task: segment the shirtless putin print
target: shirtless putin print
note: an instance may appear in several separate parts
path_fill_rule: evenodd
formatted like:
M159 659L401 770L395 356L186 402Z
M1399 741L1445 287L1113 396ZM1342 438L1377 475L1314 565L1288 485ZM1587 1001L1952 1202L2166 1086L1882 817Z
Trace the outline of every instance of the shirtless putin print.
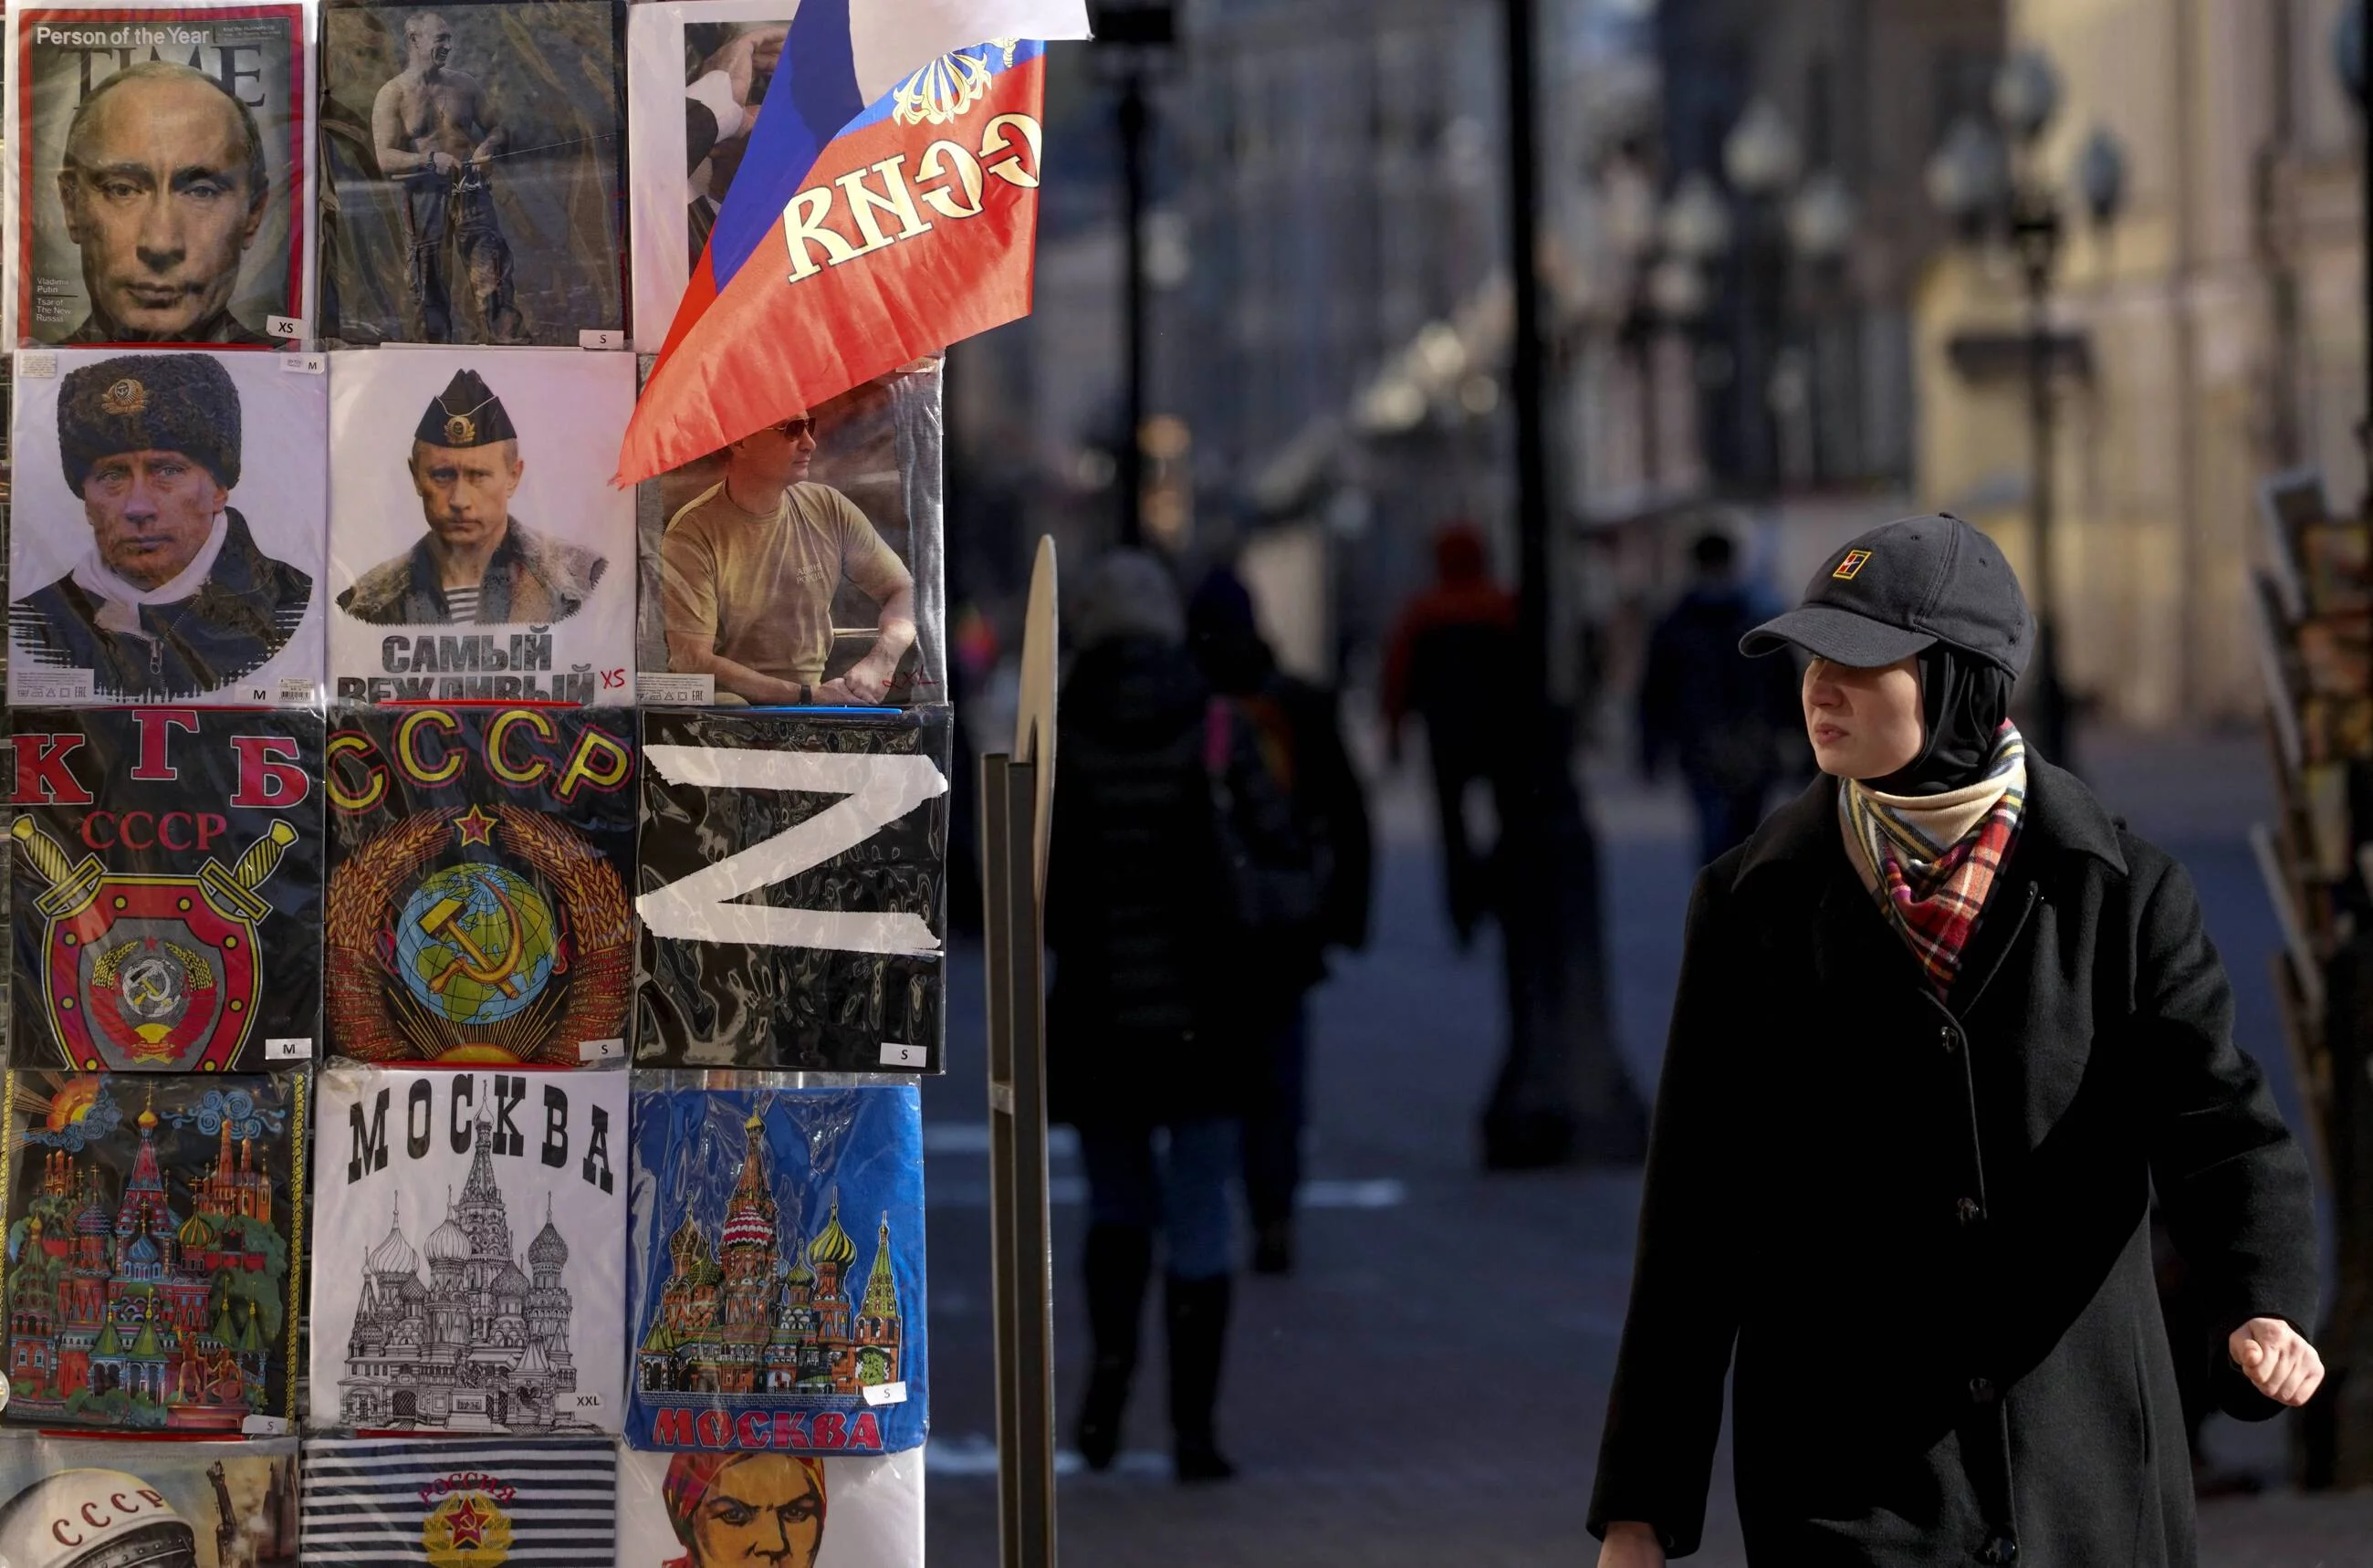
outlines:
M410 56L404 71L380 89L373 105L372 124L380 170L402 185L408 255L407 285L424 341L453 342L452 284L457 264L494 343L525 343L523 322L513 300L512 263L493 201L489 165L509 144L481 82L452 65L454 30L438 12L415 12L403 25Z
M322 15L324 231L322 337L333 346L392 342L578 346L583 331L617 331L625 324L615 207L622 166L618 23L607 0L464 0L450 5L327 6Z

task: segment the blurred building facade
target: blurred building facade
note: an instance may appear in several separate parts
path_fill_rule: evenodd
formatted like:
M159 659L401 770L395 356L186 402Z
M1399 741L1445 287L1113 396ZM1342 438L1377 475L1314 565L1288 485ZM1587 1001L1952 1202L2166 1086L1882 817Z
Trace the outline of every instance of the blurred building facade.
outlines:
M2365 405L2360 132L2334 66L2332 38L2343 0L2016 0L2006 8L2011 42L2044 51L2064 82L2064 100L2037 151L2045 172L2063 178L2095 131L2109 129L2127 152L2126 194L2112 226L2078 225L2064 252L2053 325L2083 346L2056 390L2058 522L2053 534L2066 681L2110 719L2146 726L2248 719L2263 706L2244 587L2256 540L2253 486L2267 471L2306 462L2322 466L2339 506L2355 506L2365 471L2354 430ZM1916 345L1920 491L1925 504L1960 510L1997 532L2024 571L2030 559L2026 389L2016 371L1993 376L1953 352L1955 341L2021 324L2020 285L2008 257L1967 252L1941 256L1920 282Z

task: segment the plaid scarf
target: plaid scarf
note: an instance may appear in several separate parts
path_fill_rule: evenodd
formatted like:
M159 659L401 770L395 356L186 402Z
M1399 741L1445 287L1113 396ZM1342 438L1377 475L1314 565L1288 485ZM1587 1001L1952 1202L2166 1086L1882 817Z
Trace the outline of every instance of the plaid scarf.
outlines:
M1959 969L1962 953L2015 839L2023 813L2027 778L2023 741L2015 727L2005 720L1980 781L1935 797L1898 797L1873 791L1857 780L1846 780L1838 794L1841 824L1859 873L1940 998L1947 996Z

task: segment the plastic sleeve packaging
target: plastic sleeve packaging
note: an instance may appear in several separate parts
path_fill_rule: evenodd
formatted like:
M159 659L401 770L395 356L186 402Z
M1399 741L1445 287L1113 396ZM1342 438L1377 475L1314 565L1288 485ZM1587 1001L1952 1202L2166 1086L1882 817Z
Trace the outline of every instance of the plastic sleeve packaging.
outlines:
M9 701L84 705L113 702L316 706L323 675L323 544L328 393L321 375L291 369L284 357L224 350L32 350L18 356L9 563ZM154 513L127 527L124 516L134 497L146 497Z
M216 1435L293 1429L307 1240L297 1193L307 1167L310 1071L253 1076L82 1074L15 1069L6 1075L7 1261L0 1287L8 1304L6 1422L38 1427L101 1426L131 1433Z
M147 1562L212 1568L298 1568L298 1444L295 1438L242 1441L143 1442L11 1433L0 1437L0 1558L17 1568L77 1568L84 1563Z
M6 720L13 745L35 762L19 772L13 836L13 1059L19 1065L113 1072L247 1072L314 1059L321 1017L323 819L320 778L323 720L310 712L238 713L207 708L15 709Z
M330 355L329 659L336 701L534 701L619 705L633 703L634 497L609 486L610 464L632 412L636 379L632 356L573 350L436 350ZM446 579L475 571L477 582L465 591L447 588Z
M156 4L120 0L112 5L11 7L7 15L5 236L12 286L0 310L0 339L11 346L171 342L262 348L310 337L315 302L315 8L310 3ZM160 271L131 204L101 205L94 170L172 193L182 245L181 257ZM91 96L101 99L84 117L76 146L68 148L76 114Z
M621 41L625 6L611 0L485 0L453 6L332 5L323 12L322 338L334 345L361 347L392 342L580 346L583 333L610 332L623 347L625 322L621 245L624 77Z
M928 1432L927 1321L919 1093L912 1083L824 1087L755 1074L637 1073L630 1230L632 1365L627 1441L637 1447L713 1454L875 1455L919 1449Z
M781 1516L791 1543L789 1562L820 1568L924 1568L925 1466L921 1450L880 1457L826 1457L766 1451L738 1453L644 1453L624 1448L619 1457L620 1540L617 1568L664 1568L750 1561L754 1550L744 1542L778 1543L765 1524L735 1525L741 1508L702 1510L702 1504L725 1498L754 1509L760 1520Z
M626 1074L334 1068L320 1076L317 1236L312 1263L310 1427L542 1437L618 1432L623 1419L628 1103Z
M643 702L652 704L915 706L947 700L941 361L928 360L871 381L812 409L809 439L772 430L637 487L641 588L637 639Z
M842 1071L936 1071L941 1070L950 720L946 708L867 712L645 710L638 868L637 1059L649 1063Z
M616 1523L616 1460L608 1438L449 1436L424 1439L310 1438L303 1445L302 1561L306 1568L378 1568L397 1562L522 1568L605 1568L614 1561Z
M634 715L619 709L427 706L405 708L337 710L327 744L324 789L330 822L324 1005L327 1049L360 1062L517 1063L555 1067L624 1067L633 957L636 737Z

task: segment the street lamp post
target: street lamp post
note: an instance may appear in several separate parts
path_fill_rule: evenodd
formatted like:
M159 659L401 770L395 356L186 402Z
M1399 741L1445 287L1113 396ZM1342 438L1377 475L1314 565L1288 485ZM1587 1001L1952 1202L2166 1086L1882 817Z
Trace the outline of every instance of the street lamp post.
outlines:
M2053 378L2060 350L2052 318L2052 298L2067 231L2062 193L2038 170L2038 147L2059 109L2062 89L2055 68L2042 53L2028 49L2014 54L1999 68L1992 92L1994 117L2010 146L1972 118L1957 123L1927 169L1931 200L1970 238L1997 234L2008 242L2019 264L2025 300L2023 347L2029 432L2032 591L2038 633L2033 667L2034 741L2040 755L2064 768L2074 766L2070 698L2061 673L2054 530L2056 511L2056 410ZM2122 200L2124 161L2122 147L2107 130L2096 130L2077 158L2075 172L2080 197L2098 227L2113 222Z
M1116 119L1122 166L1124 242L1125 363L1124 415L1115 469L1121 507L1117 542L1131 549L1142 544L1145 476L1144 430L1147 418L1150 333L1145 231L1149 204L1147 158L1154 121L1147 79L1156 58L1175 41L1175 16L1168 0L1097 0L1094 21L1095 41L1121 77Z

